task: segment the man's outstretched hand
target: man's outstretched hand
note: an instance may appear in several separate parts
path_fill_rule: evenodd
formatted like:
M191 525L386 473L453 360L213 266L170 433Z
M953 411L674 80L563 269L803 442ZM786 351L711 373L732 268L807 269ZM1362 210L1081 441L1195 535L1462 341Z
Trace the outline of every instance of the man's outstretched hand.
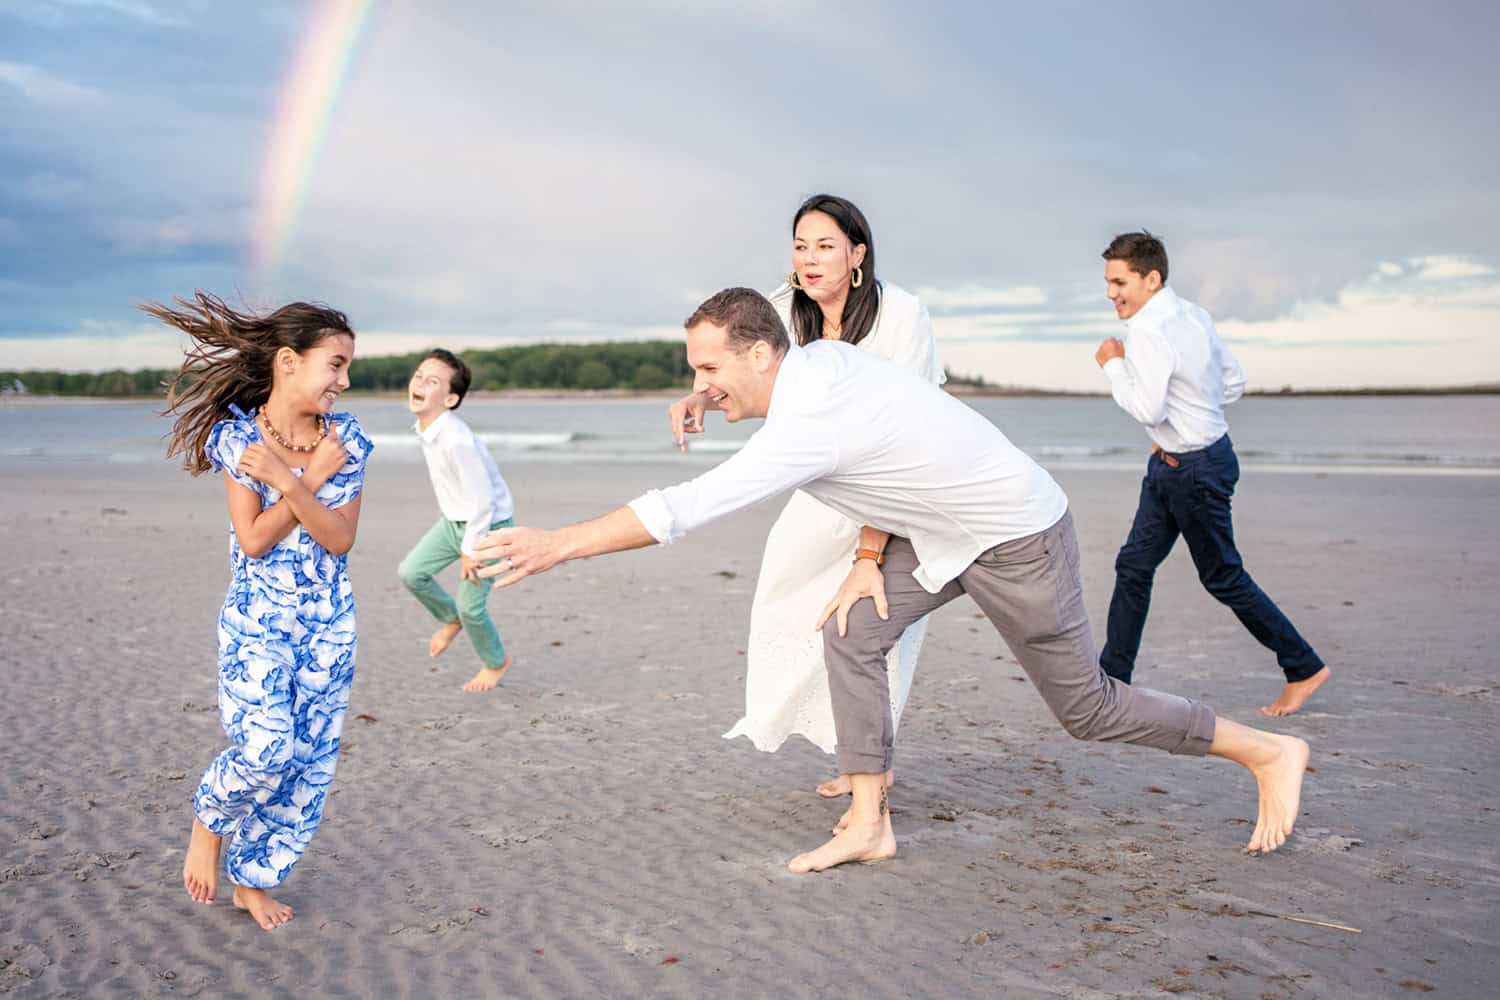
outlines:
M500 577L494 585L505 588L531 576L545 572L564 560L560 532L522 527L510 527L492 531L482 536L475 548L478 559L487 564L478 570L479 576L487 578Z

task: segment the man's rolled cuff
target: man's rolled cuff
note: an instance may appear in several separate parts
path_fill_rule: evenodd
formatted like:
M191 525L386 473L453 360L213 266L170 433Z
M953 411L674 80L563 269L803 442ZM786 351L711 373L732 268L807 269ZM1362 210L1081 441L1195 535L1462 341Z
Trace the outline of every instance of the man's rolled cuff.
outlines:
M628 506L637 517L647 532L661 544L670 544L684 536L685 532L677 529L672 513L661 491L654 489L629 502Z

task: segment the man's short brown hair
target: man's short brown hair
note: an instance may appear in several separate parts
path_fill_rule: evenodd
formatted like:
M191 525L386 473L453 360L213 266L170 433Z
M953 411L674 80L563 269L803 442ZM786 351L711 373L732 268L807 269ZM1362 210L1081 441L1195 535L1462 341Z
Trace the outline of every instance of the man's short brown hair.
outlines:
M775 309L765 297L755 290L741 287L731 287L718 292L702 303L684 323L686 330L705 322L710 322L725 329L729 347L737 353L742 353L762 341L766 342L777 356L784 355L790 346L789 336Z
M1163 284L1168 280L1168 258L1163 242L1147 230L1117 235L1101 255L1106 261L1119 260L1126 262L1130 270L1146 278L1152 270L1157 271Z

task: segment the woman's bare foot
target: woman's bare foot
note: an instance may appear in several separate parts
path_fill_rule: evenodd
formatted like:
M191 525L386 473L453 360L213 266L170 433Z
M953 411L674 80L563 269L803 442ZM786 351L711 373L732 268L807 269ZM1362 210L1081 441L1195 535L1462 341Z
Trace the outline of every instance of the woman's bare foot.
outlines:
M206 904L213 903L216 891L220 856L221 837L212 833L195 817L192 823L189 846L187 851L183 874L185 888L194 901Z
M1261 707L1260 711L1267 716L1278 717L1290 715L1299 710L1312 694L1331 678L1331 669L1325 666L1312 676L1301 681L1287 683L1273 704Z
M236 907L249 912L263 930L270 931L290 921L294 915L291 907L277 902L265 890L237 885L233 895L233 902Z
M508 654L503 663L497 668L482 668L467 682L463 686L464 691L473 693L487 691L496 687L511 665L511 658Z
M816 850L797 856L788 863L788 870L798 874L820 871L850 862L872 863L895 857L896 845L888 811L872 822L848 823L830 840Z
M432 635L429 644L429 655L434 658L440 655L446 650L462 629L462 622L455 622L444 625Z
M818 785L816 789L818 795L825 798L835 798L850 794L852 786L849 776L841 774L836 778ZM894 783L894 772L892 768L886 772L886 787L891 788Z

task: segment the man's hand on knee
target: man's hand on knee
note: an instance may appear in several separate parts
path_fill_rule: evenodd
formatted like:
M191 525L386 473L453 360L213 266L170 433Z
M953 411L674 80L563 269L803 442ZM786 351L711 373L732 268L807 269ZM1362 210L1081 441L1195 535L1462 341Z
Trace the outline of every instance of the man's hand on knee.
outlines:
M837 615L837 627L840 638L847 635L848 616L851 608L861 599L868 597L874 601L876 612L882 620L889 620L889 609L883 583L883 573L872 559L858 559L854 564L839 590L834 597L819 615L814 631L820 631L832 616Z

